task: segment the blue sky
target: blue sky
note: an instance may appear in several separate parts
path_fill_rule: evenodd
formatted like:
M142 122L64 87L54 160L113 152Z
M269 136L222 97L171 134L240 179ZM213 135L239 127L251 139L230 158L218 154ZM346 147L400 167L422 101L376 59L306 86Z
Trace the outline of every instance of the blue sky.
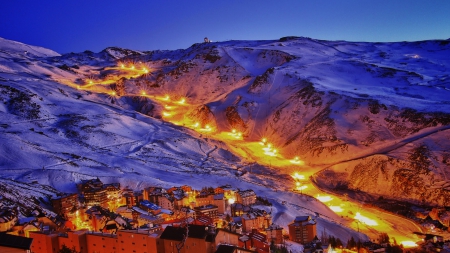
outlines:
M0 37L49 48L61 53L76 52L91 50L97 52L109 46L116 46L139 50L171 49L186 48L208 36L212 41L237 40L268 40L290 35L330 40L367 41L408 41L450 38L450 1L444 0L401 0L292 0L288 1L262 0L209 0L205 1L187 0L140 1L130 0L47 0L39 1L13 0L0 2Z

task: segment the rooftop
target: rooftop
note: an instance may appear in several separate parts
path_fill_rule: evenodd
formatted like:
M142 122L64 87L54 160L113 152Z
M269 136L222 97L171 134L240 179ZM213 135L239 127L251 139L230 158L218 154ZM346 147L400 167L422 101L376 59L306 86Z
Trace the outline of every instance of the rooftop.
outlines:
M0 246L12 248L23 249L30 250L31 245L33 240L32 238L27 238L25 237L12 235L4 233L0 233Z

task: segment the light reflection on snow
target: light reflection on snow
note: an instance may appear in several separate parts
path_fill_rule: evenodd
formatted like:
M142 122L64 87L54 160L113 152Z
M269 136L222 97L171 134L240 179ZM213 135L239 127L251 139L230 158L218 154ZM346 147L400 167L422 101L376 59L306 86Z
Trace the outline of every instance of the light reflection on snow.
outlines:
M358 212L357 212L355 216L355 220L356 219L362 223L363 223L370 226L376 226L379 224L376 221L362 215Z
M316 198L320 201L324 203L327 202L331 201L333 198L329 196L323 196L317 195L317 196Z
M341 208L343 207L337 206L329 206L330 209L335 212L342 212L345 211Z
M403 241L399 242L402 243L400 244L407 248L417 247L418 246L415 242L411 241Z

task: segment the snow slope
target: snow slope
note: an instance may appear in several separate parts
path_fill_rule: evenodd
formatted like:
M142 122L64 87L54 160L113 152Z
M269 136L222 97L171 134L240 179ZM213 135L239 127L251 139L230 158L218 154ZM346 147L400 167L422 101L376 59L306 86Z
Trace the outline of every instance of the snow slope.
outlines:
M447 205L450 198L447 190L450 153L450 92L450 40L388 43L325 41L297 37L269 41L235 41L195 44L186 50L140 52L126 49L109 48L97 53L88 51L59 56L49 50L34 48L34 54L23 54L25 45L7 40L1 40L0 63L0 105L1 123L0 167L3 180L21 182L26 189L36 181L41 185L48 185L61 191L73 191L78 180L99 176L105 183L118 181L123 185L138 189L148 185L168 186L188 184L200 189L206 183L212 186L228 184L241 189L251 188L274 203L273 214L276 223L285 226L297 215L319 213L319 233L324 230L346 241L350 235L358 236L346 226L357 227L352 219L336 214L320 202L291 192L294 182L288 174L296 170L313 177L314 182L330 191L344 187L354 196L387 197L433 205ZM188 102L182 109L184 119L211 125L219 132L234 129L244 132L244 140L239 142L221 142L189 129L169 123L171 119L164 116L166 106L160 101L166 94L175 99L186 98ZM385 224L380 229L407 237L416 227L398 217L374 211ZM279 151L279 156L261 161L253 152L255 143L265 136ZM149 73L116 78L131 69L131 65L149 68ZM308 166L294 166L283 163L297 155ZM48 196L52 192L45 190L39 196ZM271 166L254 166L255 161ZM365 231L373 234L374 229L369 226Z
M91 77L91 73L99 73L107 66L116 66L116 61L100 54L86 52L42 59L43 58L13 53L15 49L16 42L1 40L2 48L13 48L12 52L4 51L0 63L0 161L2 196L12 199L22 195L21 204L25 208L28 202L35 200L48 209L48 198L59 192L75 192L75 184L81 180L99 177L104 183L119 182L124 187L139 189L148 186L172 187L187 184L199 190L204 186L217 186L228 184L241 189L253 189L259 195L268 197L273 204L272 213L275 218L274 222L285 227L297 215L318 215L318 232L327 228L327 233L346 240L351 236L363 238L367 237L348 228L349 222L337 215L322 203L311 198L302 197L289 191L294 180L282 172L270 171L267 167L261 166L262 173L241 173L248 167L247 163L230 151L230 147L225 143L201 136L196 132L126 108L130 108L129 101L136 100L131 96L127 99L100 93L73 88L62 83ZM155 103L148 99L149 104Z
M263 137L269 139L285 158L298 156L309 165L315 166L318 170L340 164L350 170L349 175L369 175L374 178L374 183L363 188L371 194L441 205L448 203L450 197L445 189L435 190L434 181L447 181L449 149L448 129L450 124L450 40L385 43L324 41L300 37L290 37L271 41L236 41L196 44L187 49L170 52L157 51L131 59L144 61L154 69L153 75L145 78L146 84L142 86L142 80L129 80L124 83L125 93L136 93L144 87L148 94L168 94L187 97L196 111L208 112L207 116L190 112L193 121L207 119L220 131L230 131L233 127L244 133L245 140L258 141ZM414 185L421 185L421 180L430 181L424 189L419 186L412 190L399 190L398 185L408 180L410 173L415 174L413 157L408 154L423 146L428 150L423 166L432 165L414 180ZM391 163L385 171L381 171L381 167L361 173L353 173L360 162L366 168L371 155L382 155L384 160L399 159L399 163ZM349 176L345 180L351 190L362 190ZM376 177L383 172L385 177ZM410 171L405 175L404 167Z

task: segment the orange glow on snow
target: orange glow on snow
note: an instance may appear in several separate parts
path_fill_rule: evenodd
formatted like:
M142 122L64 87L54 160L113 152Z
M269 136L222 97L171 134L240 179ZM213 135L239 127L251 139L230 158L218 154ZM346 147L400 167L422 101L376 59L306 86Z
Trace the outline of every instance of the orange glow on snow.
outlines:
M324 203L331 201L333 198L329 196L323 196L317 195L317 196L316 198L320 201Z
M406 248L410 248L419 246L415 243L416 242L411 241L401 241L400 244L401 244Z
M358 212L357 212L355 216L355 220L356 219L362 223L363 223L370 226L376 226L379 224L376 221L362 215Z
M329 206L329 208L333 211L338 213L339 212L343 212L344 211L341 206Z
M231 150L245 159L264 165L269 165L273 170L284 169L293 177L295 185L292 190L296 192L305 191L307 195L315 196L320 201L324 203L333 211L341 216L354 217L354 219L343 218L345 225L356 229L357 224L363 233L376 233L376 231L385 231L402 243L406 247L413 247L417 246L414 242L415 238L401 233L397 233L395 225L391 224L389 214L383 215L354 203L346 198L332 195L327 195L313 185L309 185L309 177L316 168L311 168L301 159L308 159L293 155L288 158L283 156L283 149L277 149L279 142L268 135L260 135L261 139L252 141L244 140L242 129L229 129L225 130L219 129L214 121L208 122L190 117L190 110L195 108L188 102L186 94L172 93L168 90L156 94L151 90L138 90L130 91L120 96L147 96L154 99L162 108L161 114L165 121L192 129L198 132L232 145L228 146ZM104 68L114 74L108 74L106 78L100 78L100 74L92 77L92 72L86 72L83 83L77 83L73 80L57 80L60 82L77 89L95 92L117 96L116 91L112 90L110 85L115 83L122 78L128 79L145 75L153 71L149 66L135 62L119 62L116 66ZM235 199L229 197L227 203L234 203ZM372 228L366 226L378 226L376 230ZM360 210L355 216L352 211ZM74 223L81 227L80 221ZM244 132L251 137L251 132ZM191 103L196 106L195 101Z

